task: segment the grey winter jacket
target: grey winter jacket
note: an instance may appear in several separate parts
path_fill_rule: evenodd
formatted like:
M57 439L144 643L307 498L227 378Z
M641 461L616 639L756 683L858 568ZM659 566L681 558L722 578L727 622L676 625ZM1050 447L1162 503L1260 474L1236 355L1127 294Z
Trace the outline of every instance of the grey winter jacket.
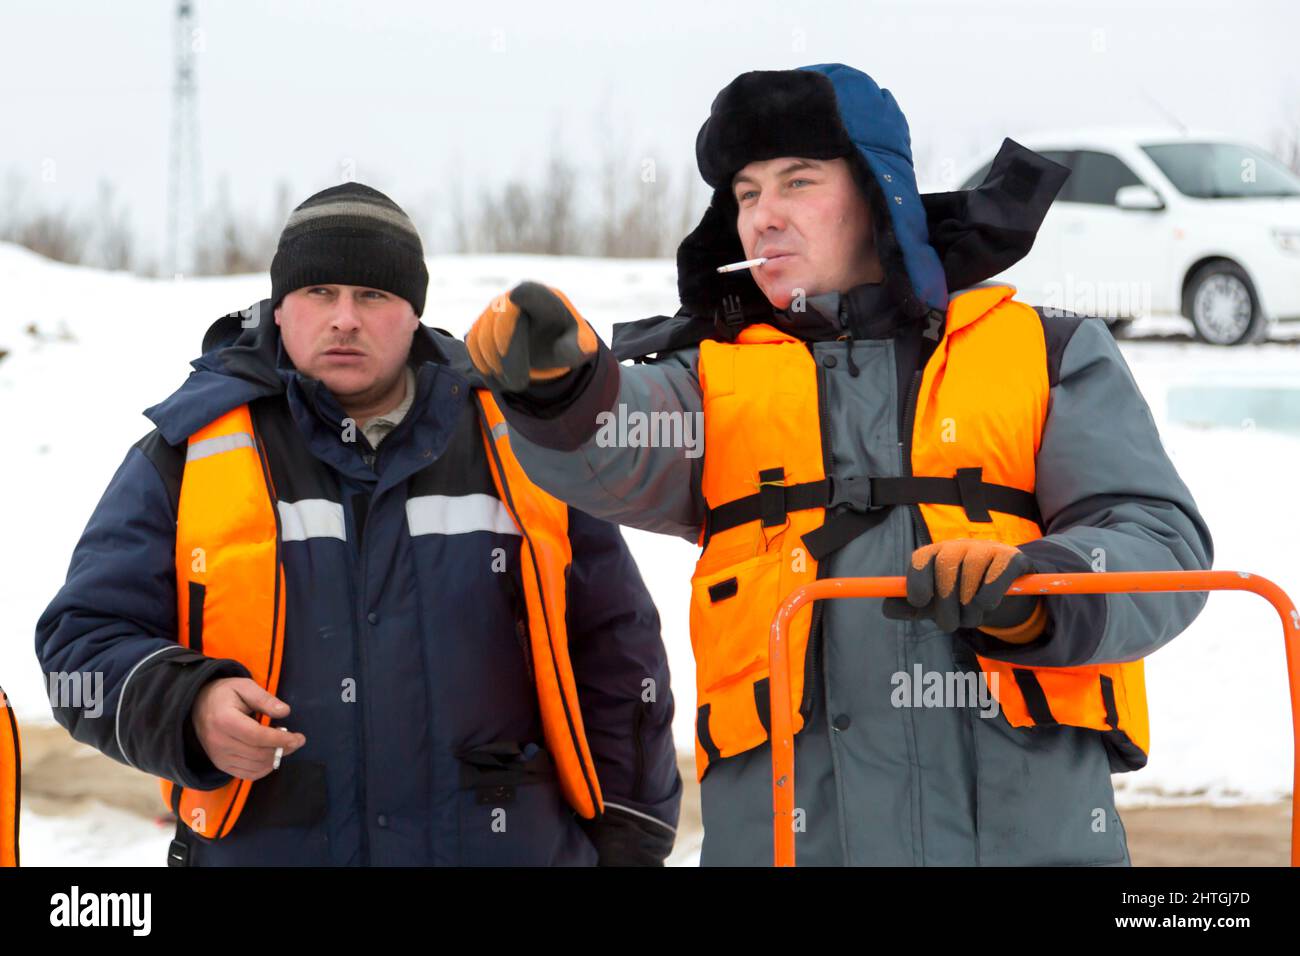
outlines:
M995 708L894 706L895 674L977 672L975 653L1027 665L1068 666L1136 660L1152 653L1184 630L1205 605L1204 593L1048 596L1048 629L1028 645L1010 645L978 630L941 631L929 620L902 622L883 617L879 598L825 601L814 712L795 740L796 806L804 811L805 831L798 835L799 865L1127 865L1131 862L1109 775L1123 767L1096 730L1063 726L1016 728ZM1209 569L1213 555L1212 538L1186 486L1165 453L1151 412L1102 320L1041 311L1051 393L1035 469L1044 536L1021 546L1038 572ZM724 324L693 313L685 293L679 314L615 328L613 353L602 343L594 361L560 381L502 397L517 456L536 483L585 512L631 526L697 541L707 509L700 487L703 459L670 447L601 447L597 417L602 411L701 413L697 342L725 334ZM835 474L900 476L907 448L903 411L926 360L925 321L910 317L884 285L808 299L808 316L766 313L804 329L817 365ZM1054 165L1008 140L978 194L950 193L924 197L934 248L950 289L966 289L1022 255L1064 177ZM712 762L702 782L704 865L768 865L772 862L770 748L764 745ZM828 557L820 576L900 575L911 552L927 542L909 508L893 507L884 520ZM1003 189L1012 165L1031 185ZM999 386L997 369L989 368L990 389ZM632 366L617 360L654 355Z

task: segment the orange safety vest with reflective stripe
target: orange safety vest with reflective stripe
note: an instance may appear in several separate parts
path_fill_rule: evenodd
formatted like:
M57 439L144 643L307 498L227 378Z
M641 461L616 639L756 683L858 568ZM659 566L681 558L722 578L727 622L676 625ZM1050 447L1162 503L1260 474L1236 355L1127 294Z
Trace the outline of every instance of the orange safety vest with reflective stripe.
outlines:
M816 367L808 344L767 324L746 326L733 344L707 340L700 344L699 369L705 425L702 491L710 511L692 584L690 626L697 671L697 774L702 779L711 761L746 751L768 740L768 631L778 605L796 586L816 580L819 566L808 545L825 526L832 485L849 477L828 475ZM950 302L944 335L925 366L913 422L910 477L870 479L874 503L917 503L931 539L980 538L1018 545L1042 536L1033 497L1035 466L1049 395L1045 339L1034 309L1013 300L1008 287L987 287L960 294ZM1027 667L976 655L989 687L1012 727L1064 724L1107 733L1132 769L1143 766L1150 745L1142 661L1073 667ZM791 621L789 644L794 731L800 731L813 703L805 692L807 654L813 611L805 608ZM997 369L997 387L990 387L989 372Z
M21 750L18 726L12 706L0 687L0 738L0 867L17 867L19 863L19 837L21 778Z
M286 598L277 501L266 453L246 405L224 415L189 437L178 508L176 550L179 642L211 657L240 660L259 684L273 694L277 692L284 643ZM602 795L584 728L568 648L566 624L566 573L572 559L567 506L530 482L512 453L502 413L489 391L477 390L484 440L495 487L522 536L521 569L543 733L566 800L580 816L590 819L603 812ZM159 780L164 800L192 831L214 840L232 832L253 783L237 777L217 790L200 791Z

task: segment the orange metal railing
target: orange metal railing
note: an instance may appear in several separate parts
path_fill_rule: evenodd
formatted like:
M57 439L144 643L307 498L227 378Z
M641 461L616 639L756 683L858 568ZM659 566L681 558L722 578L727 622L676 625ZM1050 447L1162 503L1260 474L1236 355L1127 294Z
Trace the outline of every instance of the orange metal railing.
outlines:
M1281 617L1291 702L1293 763L1291 866L1300 866L1300 724L1300 614L1287 594L1273 582L1257 575L1232 571L1154 571L1150 572L1111 572L1026 575L1014 581L1009 594L1083 594L1088 593L1210 591L1248 591L1261 595L1271 603ZM774 853L776 866L795 865L795 775L787 628L797 611L814 601L833 598L906 597L905 577L825 578L796 588L783 602L771 625L769 641Z

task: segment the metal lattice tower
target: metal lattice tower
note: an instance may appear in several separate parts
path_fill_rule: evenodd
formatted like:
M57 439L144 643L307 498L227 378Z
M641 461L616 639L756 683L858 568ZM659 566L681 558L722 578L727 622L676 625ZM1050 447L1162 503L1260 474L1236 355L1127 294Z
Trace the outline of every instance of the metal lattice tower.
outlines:
M166 252L164 258L164 275L193 274L196 266L196 227L201 197L196 58L200 38L196 28L193 0L178 0L174 28L174 67L168 191Z

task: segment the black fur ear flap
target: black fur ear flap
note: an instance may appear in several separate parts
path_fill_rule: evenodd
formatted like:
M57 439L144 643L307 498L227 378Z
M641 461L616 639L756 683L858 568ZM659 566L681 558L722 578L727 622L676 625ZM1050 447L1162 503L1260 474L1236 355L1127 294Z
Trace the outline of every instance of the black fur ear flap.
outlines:
M1006 137L982 183L972 189L922 195L931 244L940 256L951 290L966 288L1005 270L1028 254L1047 211L1070 174L1070 170Z
M688 314L714 322L729 341L743 325L757 321L770 321L774 309L755 283L749 270L721 274L716 271L719 266L744 260L745 256L736 228L737 208L727 189L716 189L700 224L678 245L677 258L679 297L683 308Z

